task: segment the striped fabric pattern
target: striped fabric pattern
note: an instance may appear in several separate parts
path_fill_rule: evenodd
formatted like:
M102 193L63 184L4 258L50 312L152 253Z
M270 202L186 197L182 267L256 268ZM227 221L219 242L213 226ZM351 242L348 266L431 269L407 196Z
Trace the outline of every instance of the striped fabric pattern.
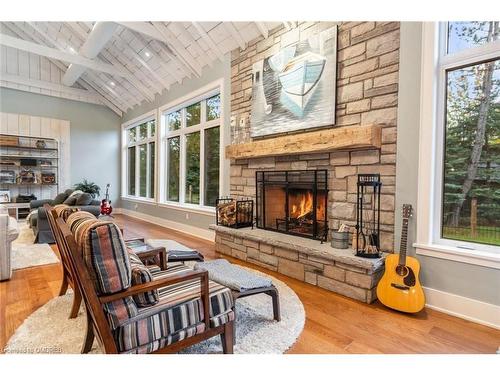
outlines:
M134 348L130 350L121 352L121 354L146 354L157 350L174 343L185 339L200 333L204 332L205 328L204 322L178 331L173 334L143 345Z
M84 222L85 228L80 239L77 238L77 242L81 248L84 261L86 265L95 288L98 295L120 292L131 286L131 267L128 252L121 236L121 232L115 224L110 222L105 222L93 219ZM126 297L126 298L106 304L104 308L111 326L114 328L138 314L138 309L132 297Z
M160 299L157 305L140 308L137 315L128 322L114 330L114 337L120 352L128 352L136 350L141 352L159 349L156 345L167 345L185 338L183 331L191 329L202 324L204 316L203 303L200 297L201 285L199 279L175 284L158 290ZM210 324L213 328L234 319L234 303L231 292L228 288L210 281L209 285L210 305ZM183 265L174 265L167 270L161 270L156 265L149 268L155 280L172 276L178 273L192 270L188 267Z
M128 251L130 257L132 284L132 286L141 284L153 281L153 277L148 267L145 266L137 255L133 251L129 250ZM153 305L159 302L159 298L157 290L153 290L133 296L134 301L138 307L144 307Z

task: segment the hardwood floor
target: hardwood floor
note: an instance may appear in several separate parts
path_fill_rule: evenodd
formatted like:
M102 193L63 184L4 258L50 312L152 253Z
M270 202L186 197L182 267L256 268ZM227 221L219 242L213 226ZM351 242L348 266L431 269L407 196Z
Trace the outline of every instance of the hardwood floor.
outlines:
M388 310L379 303L367 305L319 288L230 257L230 261L267 273L287 283L297 294L303 303L306 313L306 321L304 330L298 340L287 353L462 353L494 353L500 345L500 331L428 309L416 315L408 315ZM15 271L11 280L0 283L0 352L19 325L34 311L58 294L61 275L60 265L46 265ZM116 215L116 220L124 226L124 237L171 238L187 246L201 251L207 259L216 257L213 243L194 237L122 215Z

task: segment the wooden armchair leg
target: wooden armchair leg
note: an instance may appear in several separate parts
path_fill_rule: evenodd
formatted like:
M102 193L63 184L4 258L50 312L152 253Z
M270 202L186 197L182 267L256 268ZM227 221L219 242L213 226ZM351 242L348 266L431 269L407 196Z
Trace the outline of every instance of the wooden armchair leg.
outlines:
M75 288L74 292L72 308L70 313L69 318L72 319L77 317L82 300L82 297L80 292L78 288Z
M223 351L224 354L233 354L234 338L234 321L233 321L226 323L224 326L224 331L221 335L221 339L222 343Z
M68 287L68 278L66 272L64 272L62 281L59 293L59 296L62 296L66 294Z
M81 350L81 354L85 354L89 353L92 348L92 347L94 340L94 334L92 321L90 317L88 312L86 311L86 317L87 322L86 329L86 333L84 339L83 345Z

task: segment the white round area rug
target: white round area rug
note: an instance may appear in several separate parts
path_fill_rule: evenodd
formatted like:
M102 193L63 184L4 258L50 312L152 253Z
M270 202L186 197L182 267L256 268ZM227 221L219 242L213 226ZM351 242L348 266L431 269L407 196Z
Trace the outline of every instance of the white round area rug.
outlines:
M261 274L271 278L279 293L281 313L281 322L273 321L272 304L271 297L263 294L248 297L237 300L236 305L236 342L234 348L235 354L278 354L283 353L293 345L302 331L305 323L305 313L303 305L293 290L284 283L268 275ZM52 353L75 354L80 353L86 326L84 309L82 307L76 319L68 319L73 297L70 293L53 299L37 310L26 319L10 339L5 349L5 353ZM217 336L182 351L182 353L202 354L209 353L222 353L221 338ZM101 353L96 339L91 353ZM247 269L252 272L261 273L255 270Z

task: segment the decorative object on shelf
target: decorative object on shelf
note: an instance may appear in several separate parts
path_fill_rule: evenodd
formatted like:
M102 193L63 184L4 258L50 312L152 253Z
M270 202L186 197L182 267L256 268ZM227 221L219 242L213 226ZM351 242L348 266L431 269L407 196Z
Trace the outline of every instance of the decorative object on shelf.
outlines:
M33 170L28 168L23 168L19 173L16 179L16 183L21 184L32 184L37 183L36 175L35 174Z
M400 250L399 254L389 254L385 260L385 271L377 287L377 297L384 305L393 309L409 313L416 313L423 309L425 305L425 296L419 278L420 265L417 259L406 255L407 247L408 221L412 215L412 206L409 204L404 204L402 210L402 225Z
M83 192L88 193L94 198L98 197L100 193L100 187L96 184L85 179L83 181L74 185L75 190L80 190Z
M37 166L37 159L31 158L23 158L21 159L20 160L20 165L23 166L28 166L32 167Z
M219 225L236 228L251 227L253 228L253 213L254 203L252 199L237 200L230 197L216 198L216 224Z
M17 181L16 180L15 172L11 170L0 170L0 183L7 184L13 184Z
M110 185L109 182L106 186L106 190L105 197L101 202L100 207L100 214L106 216L111 216L112 210L111 202L109 199L109 189Z
M349 234L350 228L347 224L342 224L337 231L332 232L331 246L334 248L343 249L347 249L349 246Z
M42 159L40 160L39 161L39 166L42 167L50 167L52 166L52 162L50 160Z
M0 190L0 203L9 203L11 198L10 197L10 191L8 190Z
M252 70L251 137L257 137L286 132L308 129L335 124L335 108L337 53L337 26L333 26L296 43L285 47L272 56L268 57L253 64Z
M32 201L32 200L36 200L37 198L34 194L26 195L19 194L19 195L14 198L15 203L28 203Z
M46 140L42 140L41 139L37 140L35 144L36 146L36 148L43 149L45 149L47 146L46 142L44 141Z
M361 257L372 258L380 258L380 196L382 184L380 180L380 174L359 174L357 184L356 228L355 244L356 248L356 255Z
M18 146L19 144L19 138L15 136L5 135L0 135L0 146Z
M41 175L41 183L44 184L55 184L56 180L56 178L55 173L47 172L42 172Z

